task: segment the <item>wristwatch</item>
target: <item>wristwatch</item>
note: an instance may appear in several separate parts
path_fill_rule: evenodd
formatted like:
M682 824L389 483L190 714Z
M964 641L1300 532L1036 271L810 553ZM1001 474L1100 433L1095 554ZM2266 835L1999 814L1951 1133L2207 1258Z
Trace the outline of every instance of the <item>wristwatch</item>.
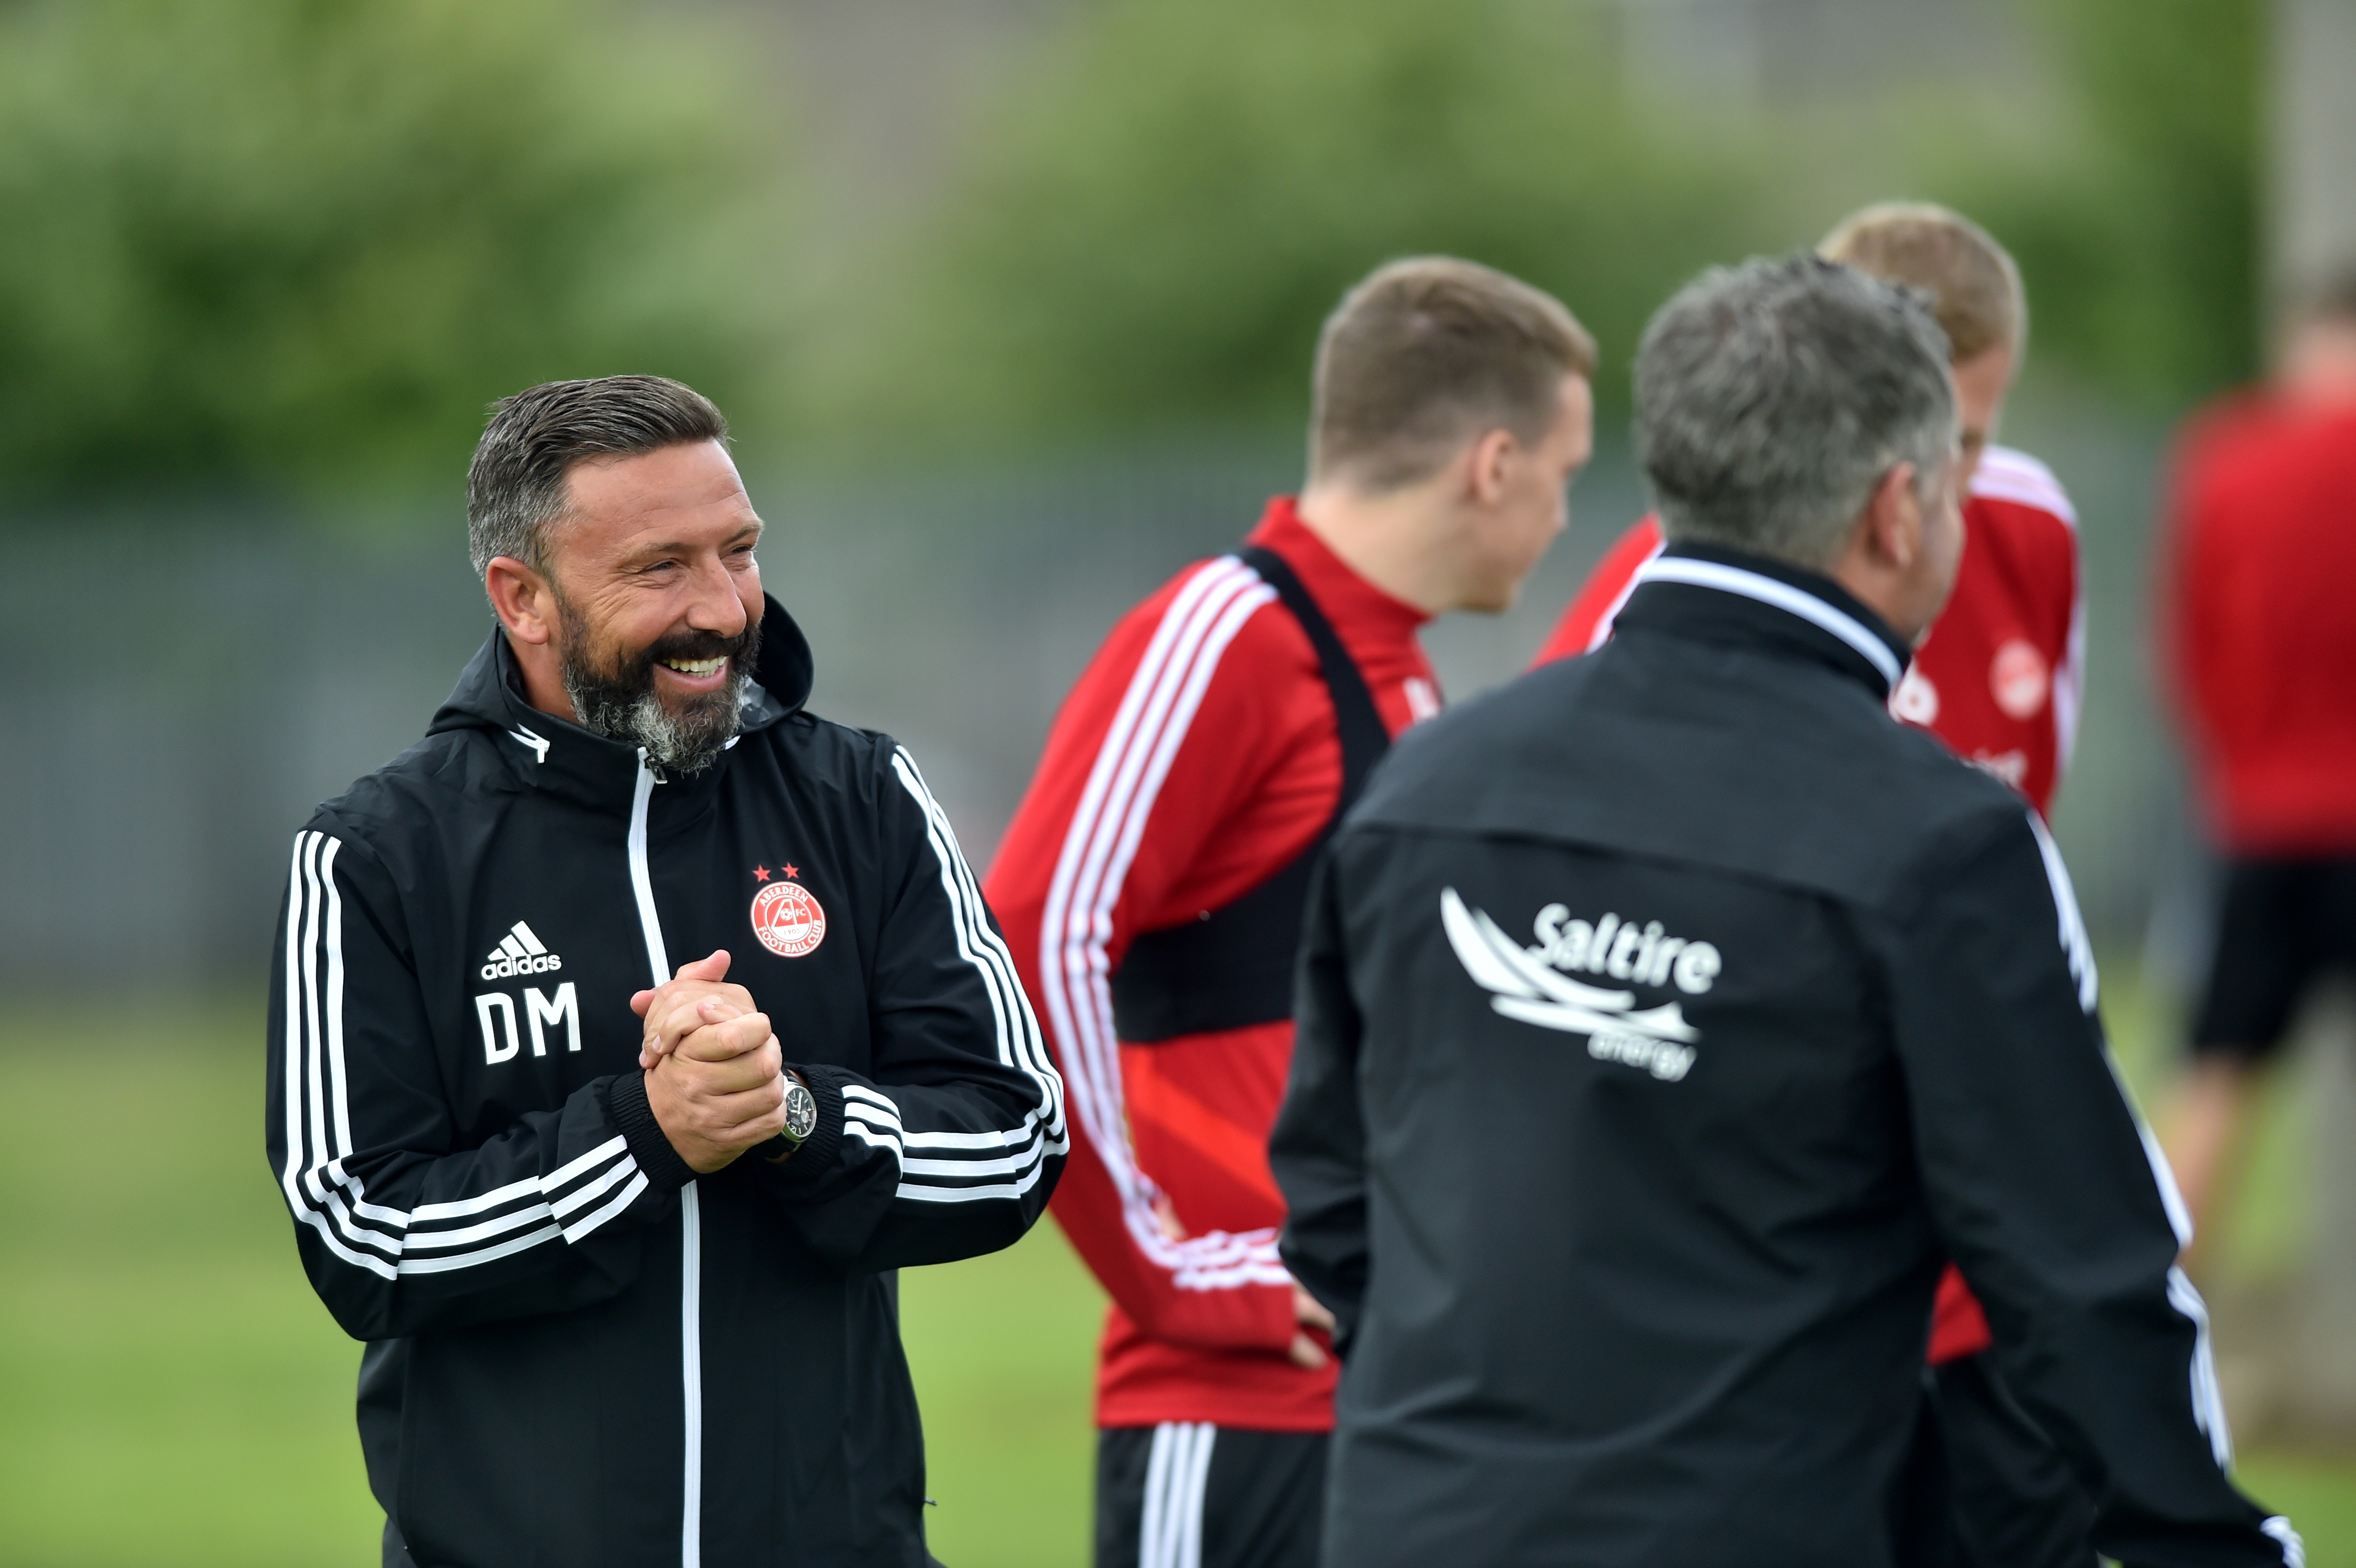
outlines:
M817 1099L798 1073L788 1070L785 1072L784 1130L763 1146L764 1157L773 1161L781 1161L797 1150L816 1130L819 1119Z

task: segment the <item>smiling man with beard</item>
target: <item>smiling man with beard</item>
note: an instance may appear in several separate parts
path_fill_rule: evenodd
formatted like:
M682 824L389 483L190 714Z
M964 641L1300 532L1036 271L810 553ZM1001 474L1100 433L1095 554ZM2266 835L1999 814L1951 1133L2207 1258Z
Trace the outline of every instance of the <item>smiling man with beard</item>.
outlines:
M359 1414L370 1485L386 1509L388 1564L924 1563L922 1435L897 1330L894 1270L1002 1248L1035 1220L1063 1164L1062 1092L997 931L941 813L904 747L809 714L811 653L788 614L763 592L755 550L763 528L727 453L720 411L675 381L623 376L535 387L498 405L469 473L470 547L499 623L418 745L319 810L294 845L270 1018L269 1151L313 1285L364 1353Z
M739 710L760 645L760 622L755 617L733 637L706 630L672 634L634 653L618 645L600 648L591 644L589 620L552 579L547 589L555 612L555 647L562 687L576 720L598 734L643 745L659 768L689 774L704 769L737 733ZM663 683L675 698L657 688L657 669L680 678Z

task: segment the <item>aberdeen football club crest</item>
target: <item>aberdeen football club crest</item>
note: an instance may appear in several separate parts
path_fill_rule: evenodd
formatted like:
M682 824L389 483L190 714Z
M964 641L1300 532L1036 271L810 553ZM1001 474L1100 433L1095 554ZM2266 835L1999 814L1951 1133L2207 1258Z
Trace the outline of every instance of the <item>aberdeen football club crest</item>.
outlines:
M820 905L807 889L793 880L778 880L763 885L753 901L750 913L752 926L760 942L770 951L784 957L799 957L813 952L821 943L827 931L826 918Z
M1997 649L1992 663L1990 677L1992 694L2002 711L2018 721L2033 717L2047 703L2051 677L2045 658L2037 647L2025 640L2017 638L2007 641Z

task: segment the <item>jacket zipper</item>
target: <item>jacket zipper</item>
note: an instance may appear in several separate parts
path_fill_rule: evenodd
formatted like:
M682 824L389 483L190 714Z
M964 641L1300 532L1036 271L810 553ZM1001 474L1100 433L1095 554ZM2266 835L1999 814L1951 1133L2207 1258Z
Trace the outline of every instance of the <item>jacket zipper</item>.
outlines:
M700 1336L700 1204L696 1184L691 1181L680 1191L681 1227L681 1364L683 1423L681 1568L700 1568L701 1457L702 1429ZM672 974L653 898L648 856L648 817L652 788L660 781L641 748L626 839L630 875L654 987L663 986Z

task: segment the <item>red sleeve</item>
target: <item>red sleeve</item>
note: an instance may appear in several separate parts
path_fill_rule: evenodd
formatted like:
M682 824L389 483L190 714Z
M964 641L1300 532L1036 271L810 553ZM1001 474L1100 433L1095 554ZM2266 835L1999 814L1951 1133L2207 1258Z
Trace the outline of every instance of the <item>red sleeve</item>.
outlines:
M1276 1257L1274 1229L1167 1238L1154 1218L1158 1190L1133 1158L1108 981L1134 935L1183 915L1176 901L1214 905L1248 890L1256 877L1237 854L1237 814L1301 741L1292 684L1269 674L1295 662L1313 679L1313 652L1289 616L1263 613L1274 592L1229 557L1192 569L1119 624L1072 691L1051 731L1039 768L996 856L985 886L1066 1083L1072 1148L1051 1209L1084 1260L1123 1311L1150 1337L1190 1345L1285 1350L1295 1332L1290 1278ZM1296 854L1331 810L1332 795L1304 813ZM1232 889L1204 882L1204 865L1234 866Z
M2212 752L2218 707L2231 693L2218 690L2214 599L2204 591L2217 581L2214 564L2205 559L2211 544L2203 525L2205 474L2212 465L2224 420L2213 412L2191 425L2180 440L2169 485L2161 560L2160 637L2169 691L2179 722L2197 755Z
M2052 802L2072 762L2083 704L2086 642L2083 573L2076 513L2064 487L2046 464L2018 450L1992 445L1984 455L1970 487L1970 507L2001 526L1999 554L2009 564L2008 591L2020 596L2019 610L2051 676L2049 711L2052 726L2053 761L2050 772L2032 767L2025 787L2040 816L2050 820ZM1971 755L1971 746L1949 736L1959 754Z
M1569 606L1532 663L1532 667L1590 651L1609 638L1613 619L1632 591L1636 571L1662 548L1663 539L1656 518L1649 515L1632 527L1604 556Z

